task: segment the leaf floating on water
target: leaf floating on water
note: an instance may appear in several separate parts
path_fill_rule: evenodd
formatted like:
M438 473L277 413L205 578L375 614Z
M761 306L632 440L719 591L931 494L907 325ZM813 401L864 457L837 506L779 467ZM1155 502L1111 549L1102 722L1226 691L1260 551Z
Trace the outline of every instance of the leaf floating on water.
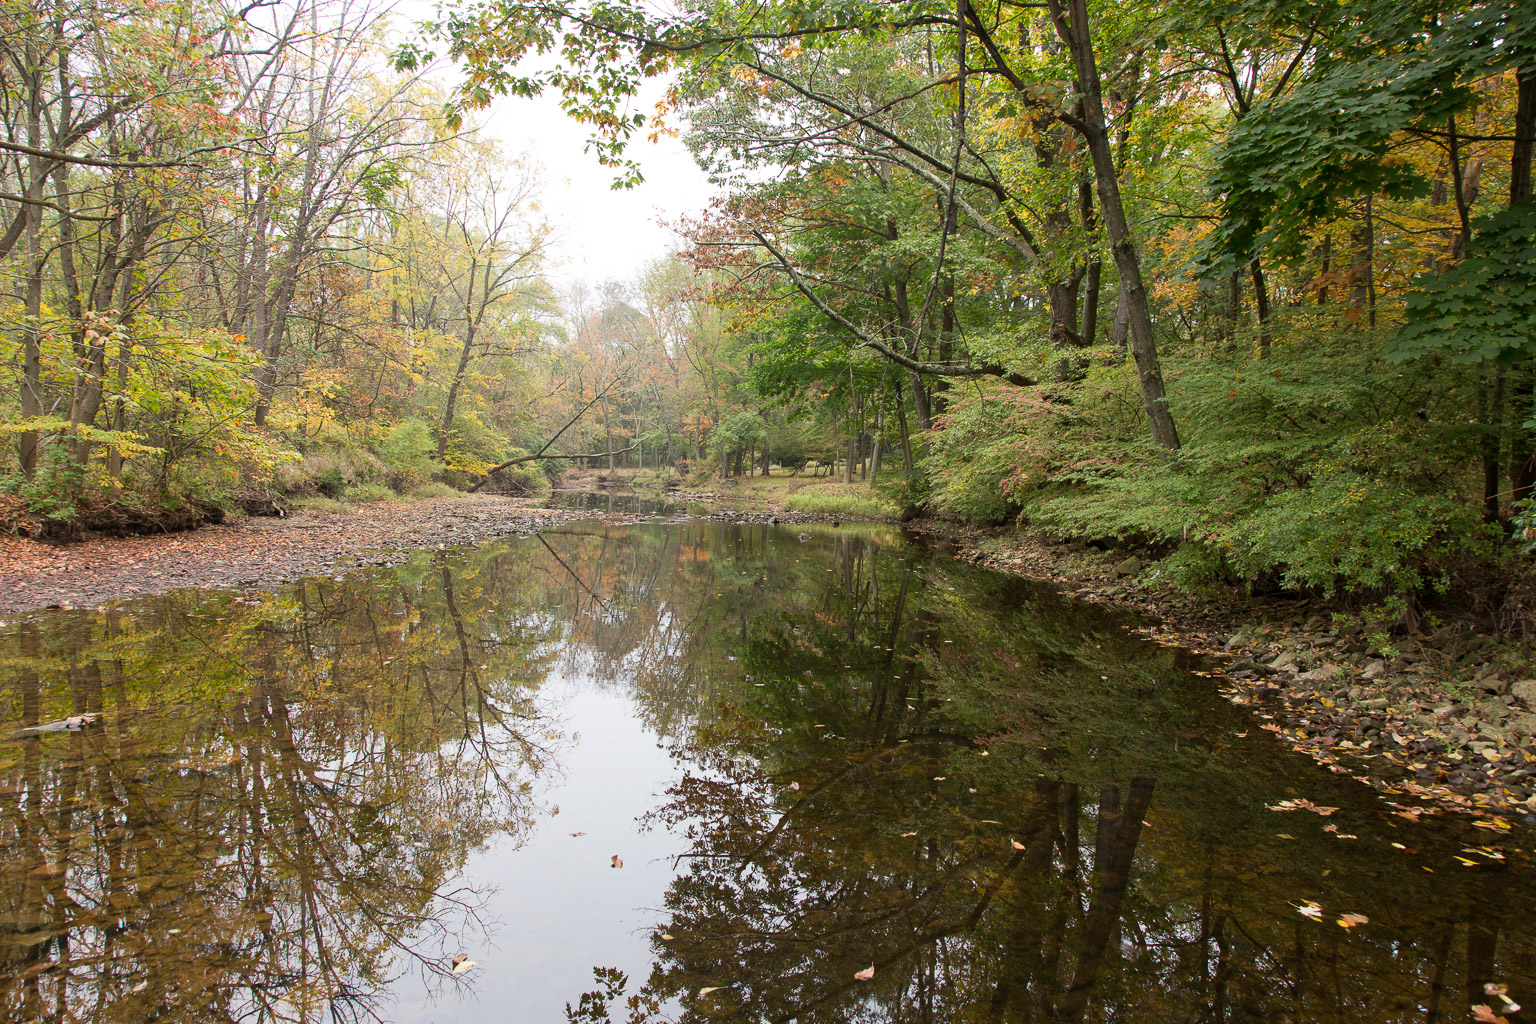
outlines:
M661 933L660 938L664 941L672 941L675 937L669 933Z
M800 784L796 781L792 781L789 785L789 789L796 791L800 790Z
M1010 842L1013 849L1020 851L1025 850L1026 846L1015 839L1010 839Z
M937 776L933 777L933 781L945 781L947 777L943 776Z
M1507 984L1489 982L1483 985L1485 993L1498 999L1503 1003L1503 1009L1505 1013L1520 1013L1521 1005L1513 1001L1507 996L1508 988Z
M872 965L865 969L858 971L854 976L856 980L866 981L872 979L875 973L875 967Z
M1507 1018L1497 1014L1493 1011L1492 1007L1486 1004L1479 1004L1472 1007L1473 1019L1481 1024L1509 1024Z
M1303 901L1302 903L1294 905L1300 914L1313 920L1321 920L1323 915L1322 907L1318 904L1310 901Z
M568 834L573 837L579 837L587 835L585 832L579 831L570 833Z
M471 969L476 966L476 961L468 958L467 954L461 953L454 957L453 962L453 974L461 974Z
M1334 814L1340 808L1317 805L1309 800L1298 799L1294 800L1285 800L1275 805L1265 804L1265 808L1271 811L1288 812L1301 810L1313 812L1325 817Z
M1336 920L1337 924L1347 930L1356 926L1369 923L1369 919L1364 915L1349 913L1345 913Z
M698 990L698 996L702 997L719 990L730 987L731 986L711 986L707 987L704 987Z
M621 858L617 855L612 855L611 860L611 868L621 868L624 866Z
M915 837L919 834L916 832L910 832L901 834L900 838L908 838Z

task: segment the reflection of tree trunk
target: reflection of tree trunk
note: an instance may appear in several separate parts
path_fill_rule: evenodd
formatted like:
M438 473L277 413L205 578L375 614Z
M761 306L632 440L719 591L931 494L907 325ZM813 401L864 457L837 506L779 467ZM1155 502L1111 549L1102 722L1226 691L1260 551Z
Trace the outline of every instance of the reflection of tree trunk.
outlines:
M1082 937L1076 972L1060 1007L1062 1020L1081 1021L1120 915L1120 908L1128 884L1144 817L1150 804L1154 783L1149 777L1132 778L1128 799L1121 809L1118 785L1106 784L1101 792L1096 851L1094 892Z
M1014 907L1014 925L1009 931L1002 961L988 1007L988 1019L997 1022L1006 1020L1012 1007L1022 1006L1025 998L1033 997L1032 1015L1039 1019L1049 1016L1048 998L1041 977L1047 961L1044 945L1047 932L1045 921L1046 900L1052 889L1044 873L1049 867L1053 845L1058 832L1057 824L1059 783L1041 776L1036 778L1030 809L1023 827L1023 850L1015 855L1014 862L1023 864L1028 872L1017 887L1019 904Z
M1453 938L1453 927L1445 927L1440 932L1435 951L1434 968L1426 1010L1425 1024L1436 1024L1440 1016L1440 1003L1445 987L1445 973Z
M1490 919L1487 910L1476 908L1469 913L1466 942L1466 1000L1469 1005L1488 1002L1483 985L1499 980L1494 974L1500 924L1496 918ZM1491 899L1487 906L1496 905Z

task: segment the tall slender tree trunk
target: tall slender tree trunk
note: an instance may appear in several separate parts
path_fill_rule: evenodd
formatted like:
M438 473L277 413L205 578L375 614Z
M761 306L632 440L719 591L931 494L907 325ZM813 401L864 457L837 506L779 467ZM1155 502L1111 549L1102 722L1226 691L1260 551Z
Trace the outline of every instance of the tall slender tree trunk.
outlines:
M1080 129L1092 157L1101 214L1111 243L1116 266L1127 299L1131 352L1137 367L1140 387L1152 437L1158 445L1173 452L1180 447L1180 439L1166 399L1166 391L1151 321L1145 284L1120 190L1102 102L1102 88L1092 41L1086 0L1062 0L1047 0L1058 32L1071 51L1083 99L1083 116Z
M41 315L44 256L41 233L45 161L35 153L27 159L25 242L28 268L24 289L23 313L26 318L22 331L23 378L21 388L21 412L24 419L41 418L44 410L44 398L41 374L41 336L39 320ZM27 77L26 118L29 145L39 151L42 146L42 73L35 47L28 45L29 66L33 69ZM35 475L41 434L35 428L21 432L18 438L18 457L22 470L29 479Z
M1270 353L1270 324L1271 310L1265 277L1259 257L1255 255L1250 262L1250 274L1254 289L1258 325L1259 359L1267 359Z
M1096 258L1088 265L1083 292L1082 313L1078 332L1085 348L1092 347L1096 340L1096 336L1102 272L1102 262Z
M1118 361L1123 361L1128 354L1129 322L1129 310L1123 289L1117 291L1116 309L1111 328L1110 343Z

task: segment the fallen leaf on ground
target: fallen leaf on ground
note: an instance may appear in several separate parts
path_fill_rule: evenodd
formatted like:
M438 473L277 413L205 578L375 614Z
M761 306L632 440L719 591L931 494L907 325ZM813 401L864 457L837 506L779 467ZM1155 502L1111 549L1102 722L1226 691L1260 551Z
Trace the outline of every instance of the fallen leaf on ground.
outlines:
M872 979L875 973L875 968L872 964L871 966L863 970L858 971L854 976L856 980L868 980Z

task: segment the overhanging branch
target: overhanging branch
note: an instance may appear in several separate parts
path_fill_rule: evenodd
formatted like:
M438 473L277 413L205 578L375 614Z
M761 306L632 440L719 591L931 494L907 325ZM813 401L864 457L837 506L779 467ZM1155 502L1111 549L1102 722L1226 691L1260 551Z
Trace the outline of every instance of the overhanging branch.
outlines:
M894 349L878 338L863 330L832 307L812 291L782 252L759 231L752 229L751 234L776 258L778 268L784 271L801 293L824 315L854 335L859 341L861 346L873 349L889 360L912 371L925 375L970 378L993 376L1019 387L1034 386L1038 381L997 364L965 365L917 360Z

